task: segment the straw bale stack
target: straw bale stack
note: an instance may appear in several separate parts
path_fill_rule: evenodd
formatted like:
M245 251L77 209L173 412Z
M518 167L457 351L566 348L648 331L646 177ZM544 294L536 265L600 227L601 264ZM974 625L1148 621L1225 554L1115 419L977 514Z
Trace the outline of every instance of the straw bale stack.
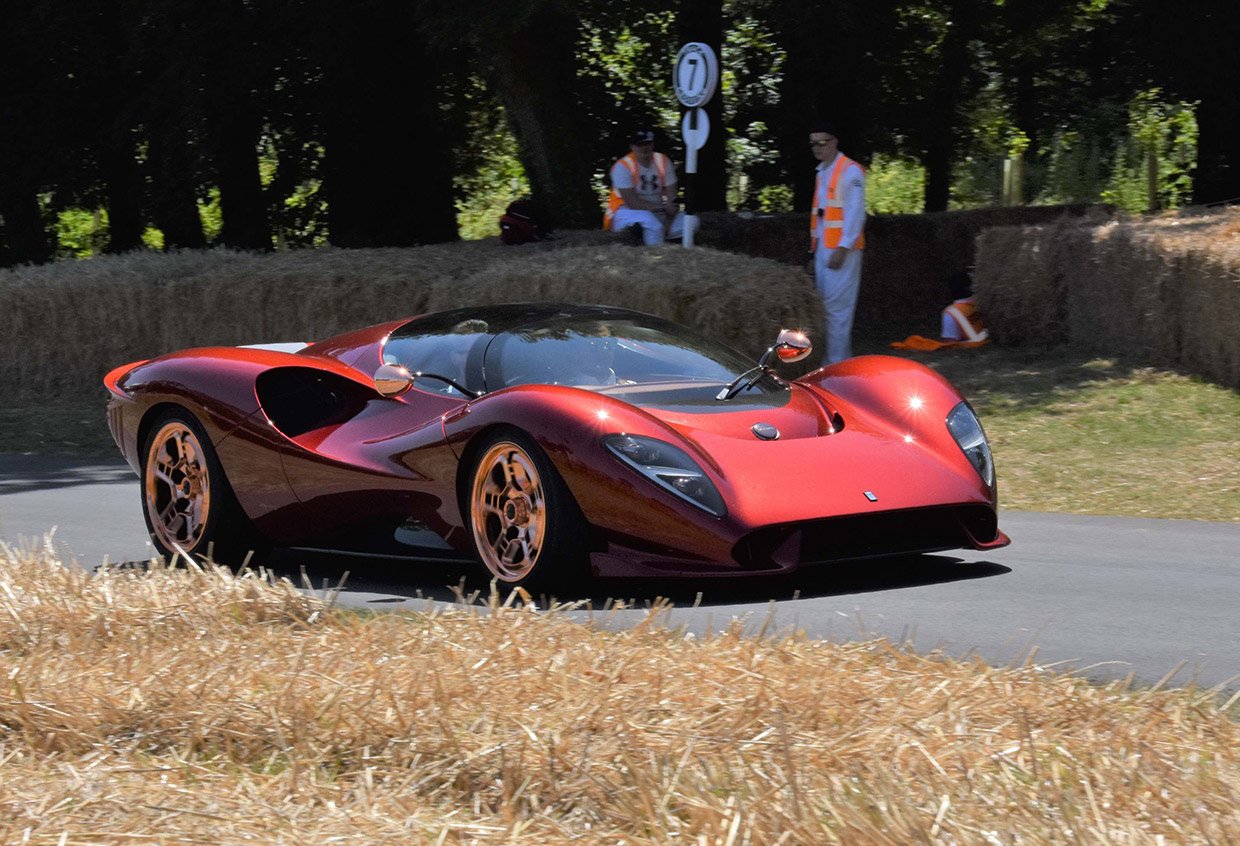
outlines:
M1127 221L1062 221L1052 225L988 230L978 239L978 298L996 338L1007 344L1048 345L1067 343L1090 352L1128 357L1183 369L1230 386L1240 386L1240 211L1223 211Z
M322 250L259 254L223 250L140 253L0 271L0 312L7 320L0 341L0 395L10 399L100 394L102 374L115 365L189 347L319 339L346 330L441 308L476 303L548 298L627 305L681 321L751 352L761 349L782 323L805 326L821 339L821 309L804 275L768 261L703 250L691 253L671 247L651 251L615 246L611 233L567 233L556 241L511 247L496 239L408 249Z

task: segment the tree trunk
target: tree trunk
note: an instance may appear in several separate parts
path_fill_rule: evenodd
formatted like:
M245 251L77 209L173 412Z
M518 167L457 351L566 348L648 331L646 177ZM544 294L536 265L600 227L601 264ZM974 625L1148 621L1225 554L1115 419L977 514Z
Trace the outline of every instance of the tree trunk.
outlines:
M1228 86L1221 86L1205 94L1200 102L1197 115L1199 133L1198 144L1198 165L1195 176L1194 201L1199 204L1218 203L1240 200L1240 154L1236 140L1240 135L1240 109Z
M1240 108L1234 95L1235 82L1240 73L1240 53L1235 49L1240 35L1240 14L1234 5L1224 4L1203 15L1184 16L1181 25L1190 29L1177 40L1189 53L1181 63L1188 99L1198 100L1198 167L1195 175L1194 200L1198 203L1236 202L1240 198L1240 149L1236 146L1240 133Z
M945 211L948 207L950 197L952 162L954 154L954 144L949 140L932 139L922 159L926 174L924 193L924 212Z
M950 26L942 44L939 70L922 164L926 167L926 181L924 195L924 211L931 212L947 210L950 198L952 168L961 120L959 112L965 84L971 65L969 46L977 23L975 6L970 0L950 4Z
M142 235L145 228L142 212L143 183L130 133L123 127L114 127L101 148L101 161L102 175L105 185L108 216L109 239L106 253L121 253L142 247Z
M4 256L5 264L44 263L52 257L52 242L44 225L37 200L37 187L30 184L18 184L18 180L7 178L0 181L0 218L4 218L0 233L8 246Z
M96 87L94 98L99 128L98 161L108 215L109 240L104 252L121 253L141 247L144 228L142 204L144 189L142 174L136 156L136 137L132 130L137 121L134 116L133 100L141 97L134 53L135 47L129 31L135 22L127 13L132 11L123 3L101 3L96 6L99 43L93 46L99 51L94 56L95 73L90 75Z
M217 179L220 192L222 223L221 241L224 245L238 249L269 250L273 247L258 167L257 145L259 134L259 124L245 105L237 103L239 113L217 116L219 121L215 127Z
M221 242L227 246L240 249L271 250L272 239L259 172L258 145L263 119L254 93L269 83L271 60L265 55L260 5L250 5L244 0L224 0L195 10L202 18L202 31L210 46L219 52L219 58L203 66L207 130L215 168L215 183L219 186L222 218Z
M520 157L531 186L533 201L547 213L555 227L598 228L602 217L601 203L591 187L594 172L590 148L572 93L576 90L577 18L544 6L516 26L494 32L489 46L493 60L491 81L511 123L517 139Z
M173 130L167 126L154 127L149 139L148 166L152 174L151 204L155 223L163 232L165 248L202 248L206 243L197 205L196 178L197 168L186 142L173 136Z
M327 137L323 188L328 200L328 231L331 244L343 247L406 246L455 240L459 237L453 191L452 150L439 108L442 73L416 37L415 9L405 3L387 0L364 14L352 10L334 23L335 39L325 60L327 79L325 117Z
M717 85L716 92L703 108L710 122L711 131L706 144L698 153L697 173L694 180L693 211L726 211L728 175L726 157L727 128L724 123L722 82ZM677 22L679 44L697 41L709 45L719 58L722 74L724 17L722 0L681 0Z

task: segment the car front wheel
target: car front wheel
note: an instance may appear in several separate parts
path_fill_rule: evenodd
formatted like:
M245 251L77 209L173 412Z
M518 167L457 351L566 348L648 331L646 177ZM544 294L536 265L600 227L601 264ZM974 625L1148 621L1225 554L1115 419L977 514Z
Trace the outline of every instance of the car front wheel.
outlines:
M585 524L575 500L540 446L522 432L508 429L493 436L477 449L468 492L468 513L475 550L489 575L504 585L546 591L553 587L564 589L577 582L586 572Z

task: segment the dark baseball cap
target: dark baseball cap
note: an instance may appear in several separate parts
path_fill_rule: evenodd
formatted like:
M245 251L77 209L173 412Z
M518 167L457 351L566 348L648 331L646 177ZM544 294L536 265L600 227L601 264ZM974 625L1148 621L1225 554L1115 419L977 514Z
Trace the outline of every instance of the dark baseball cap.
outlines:
M629 140L631 144L636 145L654 143L655 139L655 134L653 130L648 128L642 128L634 131L630 136Z
M840 137L839 127L835 122L828 119L819 119L810 124L809 134L821 133L829 135L836 138Z

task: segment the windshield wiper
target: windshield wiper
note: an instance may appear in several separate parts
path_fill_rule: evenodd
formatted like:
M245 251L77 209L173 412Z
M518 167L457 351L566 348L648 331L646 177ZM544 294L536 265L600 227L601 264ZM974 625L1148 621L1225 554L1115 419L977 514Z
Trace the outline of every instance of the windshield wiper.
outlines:
M717 394L715 398L718 401L728 401L736 395L749 389L764 375L772 375L767 367L759 365L741 374ZM751 374L755 375L742 385L740 383Z
M787 387L787 383L775 374L774 368L768 364L773 360L781 360L789 363L802 360L810 354L812 348L807 337L801 331L785 329L780 332L775 343L765 351L755 367L742 373L714 397L718 401L726 401L742 391L750 389L763 375L769 375L778 383ZM756 371L755 375L740 388L740 383Z

